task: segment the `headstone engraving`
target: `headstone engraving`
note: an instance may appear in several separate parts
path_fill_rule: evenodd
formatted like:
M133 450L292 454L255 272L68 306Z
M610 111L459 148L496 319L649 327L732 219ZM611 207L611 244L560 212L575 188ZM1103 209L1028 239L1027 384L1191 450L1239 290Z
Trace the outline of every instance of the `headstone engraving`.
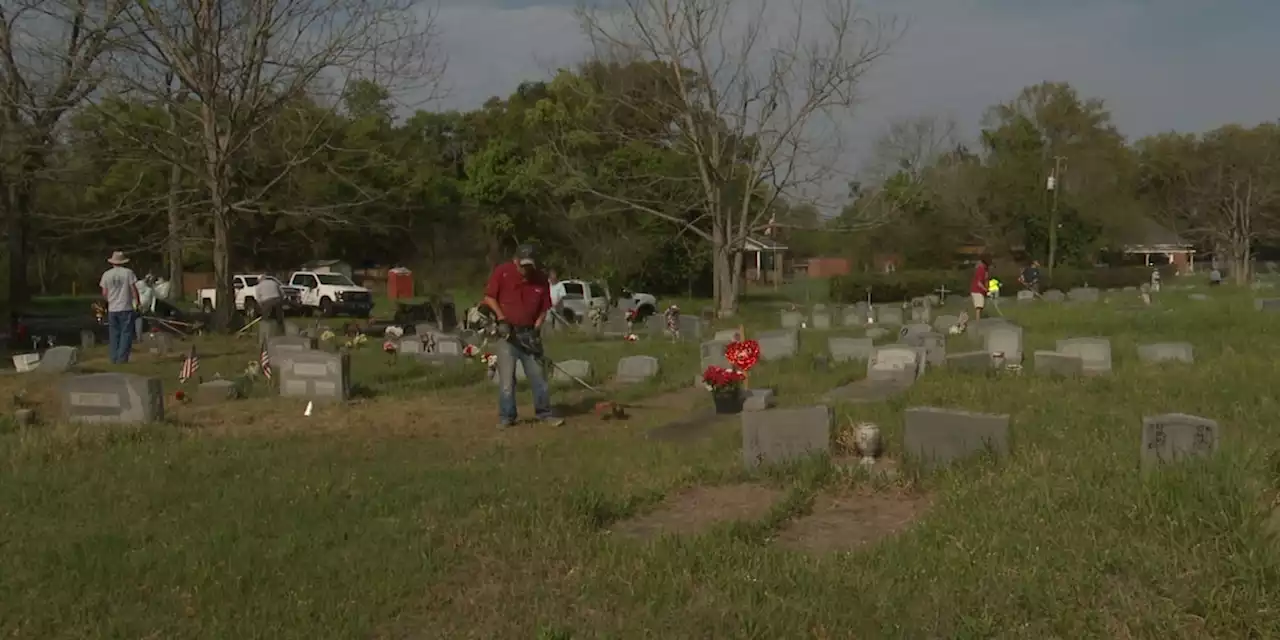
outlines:
M1193 415L1181 414L1166 414L1143 418L1141 455L1143 468L1148 468L1164 463L1173 462L1195 457L1208 457L1216 451L1219 445L1219 425L1215 421Z
M164 419L162 384L159 379L129 374L113 373L101 373L75 376L65 379L60 386L62 416L70 422L131 424L157 422Z
M830 452L830 435L833 419L832 410L825 406L742 412L742 447L744 464L748 468L782 463Z
M904 428L904 452L920 460L926 468L934 468L988 450L998 454L1007 454L1009 446L1009 416L967 412L928 407L914 407L906 409Z
M315 350L291 352L289 358L280 368L280 396L299 397L320 402L344 402L350 398L350 355L345 353L333 353Z

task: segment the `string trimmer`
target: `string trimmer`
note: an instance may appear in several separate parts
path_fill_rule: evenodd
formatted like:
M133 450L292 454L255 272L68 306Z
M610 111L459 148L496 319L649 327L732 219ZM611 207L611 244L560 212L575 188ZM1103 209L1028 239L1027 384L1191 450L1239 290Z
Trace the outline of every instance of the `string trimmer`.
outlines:
M508 331L506 339L515 346L532 355L538 360L545 370L553 368L591 392L603 395L601 391L565 369L547 357L542 347L541 340L534 331ZM623 406L614 401L607 400L596 403L594 409L595 413L603 419L621 419L627 417Z

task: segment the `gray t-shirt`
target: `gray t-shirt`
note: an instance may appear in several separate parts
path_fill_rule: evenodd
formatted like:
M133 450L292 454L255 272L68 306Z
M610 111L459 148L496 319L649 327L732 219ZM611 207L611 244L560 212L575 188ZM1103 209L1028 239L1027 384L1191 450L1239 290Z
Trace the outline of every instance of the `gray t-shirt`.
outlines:
M108 312L134 311L134 306L137 278L133 271L125 267L116 266L107 270L103 275L100 281L100 287L105 290L108 306Z
M261 278L255 287L255 298L260 302L264 302L270 300L282 298L282 291L280 285L276 280L269 278Z

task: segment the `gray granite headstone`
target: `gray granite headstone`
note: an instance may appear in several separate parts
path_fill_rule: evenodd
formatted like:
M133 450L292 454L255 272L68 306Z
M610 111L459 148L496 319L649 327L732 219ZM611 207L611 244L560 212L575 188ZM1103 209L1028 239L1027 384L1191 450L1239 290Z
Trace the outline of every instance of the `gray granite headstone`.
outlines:
M844 309L841 318L841 324L846 327L860 326L867 325L869 320L874 320L874 313L869 305L863 301L852 306Z
M940 366L946 361L946 337L942 334L930 331L923 332L909 333L901 340L905 345L924 350L925 358L930 365Z
M700 371L704 371L708 366L716 366L724 368L728 368L732 365L726 360L724 352L730 342L721 340L713 340L701 343L700 348L700 354L701 362Z
M1034 369L1036 373L1068 377L1074 377L1083 375L1083 361L1079 356L1051 351L1035 351L1033 355Z
M1165 414L1143 418L1141 454L1142 466L1148 468L1164 463L1195 457L1208 457L1216 451L1219 445L1219 426L1217 422L1201 417L1184 414Z
M1061 290L1051 289L1042 294L1042 299L1047 302L1063 302L1066 297Z
M745 390L746 396L743 407L743 411L762 411L776 407L776 392L772 389L764 388L762 389L753 389Z
M1017 302L1022 303L1026 303L1035 301L1035 293L1030 290L1021 290L1017 292L1016 297Z
M617 366L616 381L624 384L641 382L657 376L660 370L660 364L657 358L644 355L635 355L620 359Z
M932 325L934 330L940 333L946 333L959 322L959 317L954 315L940 315L934 319Z
M85 329L80 332L80 347L87 350L93 348L97 343L97 335L93 330Z
M233 381L224 379L219 379L202 383L198 385L194 394L196 400L201 403L214 404L239 397L239 389Z
M300 336L302 332L302 328L296 323L292 321L285 321L285 336Z
M279 369L279 388L281 396L303 398L309 400L325 402L344 402L350 398L350 355L345 353L333 353L316 350L307 350L290 353L286 362Z
M1111 374L1112 364L1111 344L1109 339L1097 337L1086 337L1057 340L1056 352L1079 357L1082 362L1083 372L1086 376Z
M892 306L881 306L876 308L877 324L893 326L899 326L903 324L903 312L900 307Z
M832 326L832 314L824 307L819 305L814 307L811 317L812 321L811 328L819 330L829 330Z
M565 361L557 362L550 375L552 380L559 383L572 383L573 381L569 376L571 375L588 382L593 376L593 368L591 362L584 360L567 360ZM523 373L523 368L521 367L519 372Z
M1269 298L1267 299L1254 299L1255 309L1259 311L1274 312L1280 312L1280 298Z
M830 441L833 416L831 409L825 406L816 406L801 408L742 412L742 448L744 465L748 468L788 462L830 452Z
M984 341L984 350L990 353L1002 353L1004 357L1004 362L1010 364L1021 364L1023 359L1023 331L1021 327L1009 324L990 327L983 335Z
M869 360L866 377L868 380L901 383L907 383L915 381L919 376L921 364L919 350L905 345L890 345L876 348Z
M1007 454L1009 447L1009 416L967 412L928 407L915 407L906 409L904 428L904 452L920 460L925 467L932 468L982 452L988 449L998 454Z
M172 351L173 343L173 336L165 332L151 332L145 334L148 351L153 354L162 356L167 355Z
M785 329L798 329L804 320L804 316L799 311L782 311L780 317L781 327Z
M861 361L869 359L875 347L872 338L829 337L828 342L828 348L832 361L838 362Z
M766 331L759 334L755 337L760 349L760 358L764 361L773 361L793 357L798 353L799 345L798 333L793 330L785 330Z
M459 337L451 335L436 335L434 341L434 346L433 353L444 355L457 355L461 356L466 345Z
M69 371L78 361L78 348L69 346L55 346L45 351L35 369L36 372L57 374Z
M871 327L866 330L864 335L869 339L876 340L890 336L893 332L883 327Z
M991 354L985 350L951 354L946 355L945 368L961 371L972 372L990 372L994 365Z
M74 376L61 381L60 390L62 416L69 422L131 424L158 422L164 420L163 391L160 379L129 374L115 373L101 373Z
M1145 363L1177 362L1194 363L1194 348L1191 343L1183 342L1175 342L1173 343L1159 343L1138 345L1138 351L1139 359Z
M1067 300L1074 302L1097 302L1099 299L1099 289L1088 287L1072 288L1067 294Z
M737 341L739 338L737 329L725 329L723 330L719 330L713 335L713 340L717 341L730 342Z
M273 368L278 369L285 368L294 354L315 349L318 343L316 337L303 336L283 336L271 338L268 342L268 350Z
M1193 293L1189 294L1188 298L1193 301L1197 301L1202 302L1211 300L1208 295L1200 293Z

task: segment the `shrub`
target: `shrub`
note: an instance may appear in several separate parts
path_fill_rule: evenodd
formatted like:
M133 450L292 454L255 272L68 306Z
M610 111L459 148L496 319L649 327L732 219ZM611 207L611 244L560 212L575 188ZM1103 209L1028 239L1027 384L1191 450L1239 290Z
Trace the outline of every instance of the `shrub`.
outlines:
M936 293L940 287L945 287L949 294L967 294L973 271L967 269L943 271L904 271L892 273L857 273L833 278L830 283L830 294L832 302L851 303L867 299L869 289L874 302L903 301ZM1041 290L1056 289L1064 291L1079 287L1092 287L1107 289L1141 285L1150 281L1151 268L1140 267L1112 267L1088 269L1056 268L1051 276L1042 269ZM1006 291L1013 292L1020 288L1017 283L1021 268L997 268L993 269L992 276L998 279ZM1161 270L1162 277L1168 278L1174 273L1172 267Z

